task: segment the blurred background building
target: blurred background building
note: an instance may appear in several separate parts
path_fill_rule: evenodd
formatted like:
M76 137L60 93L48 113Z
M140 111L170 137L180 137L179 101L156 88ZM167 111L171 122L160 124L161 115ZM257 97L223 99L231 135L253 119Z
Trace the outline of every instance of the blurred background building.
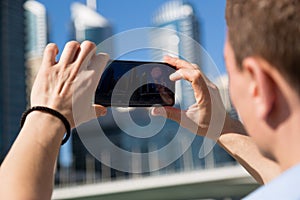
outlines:
M0 32L0 96L0 163L3 159L19 131L19 123L22 112L26 109L25 69L24 60L25 62L24 33L24 11L23 6L24 0L18 0L14 1L6 0L0 0L0 19L1 23Z
M215 83L218 88L223 102L226 110L229 115L233 118L235 119L239 119L239 118L238 114L231 101L230 95L229 92L229 82L228 75L226 74L223 75L216 78Z
M172 33L168 33L168 35L158 35L154 34L151 42L161 46L161 50L157 50L153 51L153 58L162 60L164 55L167 53L182 58L199 65L201 64L201 56L199 51L195 43L200 43L201 32L200 31L200 23L199 18L195 12L192 5L186 1L178 0L172 0L174 1L169 1L164 4L159 8L155 12L152 19L152 23L154 27L162 28L171 30L175 31Z
M201 26L199 18L195 12L192 4L188 3L188 1L176 0L172 1L169 1L160 7L154 14L152 21L154 27L163 28L163 29L154 30L150 41L156 46L161 48L153 50L153 59L162 61L164 55L169 54L167 55L175 56L196 64L200 67L202 71L209 71L204 68L210 66L203 63L207 56L201 46ZM188 109L188 107L195 103L194 93L190 83L184 80L176 81L176 107L179 107L184 110ZM206 156L202 165L210 166L219 165L227 162L229 163L233 161L232 159L223 149L216 145L213 152ZM196 137L195 141L191 146L193 154L193 160L197 162L198 158L199 148L203 141L203 137ZM222 96L225 104L226 102L228 111L232 109L230 104L227 103L228 100L227 91ZM218 83L225 91L227 86L225 80ZM167 28L167 31L163 30Z
M97 0L88 0L86 5L76 2L71 5L71 10L72 24L73 30L71 34L71 37L80 42L85 40L89 40L93 42L97 45L112 36L112 26L108 20L96 11L97 5Z
M156 60L163 61L163 56L167 54L184 59L201 66L201 53L197 45L200 43L200 23L193 8L191 4L185 3L180 0L170 1L161 6L154 14L152 21L154 27L162 28L163 29L154 30L151 39L151 43L160 48L153 50L153 59ZM193 91L190 84L186 81L177 81L176 86L177 106L181 105L182 109L186 109L195 102ZM167 28L167 31L162 30Z
M25 15L25 54L26 76L26 86L27 100L30 105L30 97L31 89L37 73L41 65L44 48L45 48L48 42L48 28L47 15L45 6L37 1L33 0L29 0L24 3Z
M74 129L70 141L61 149L59 162L58 163L58 172L56 178L56 182L63 185L70 182L90 182L96 179L100 179L100 172L102 167L101 163L94 158L87 150L82 143L78 135L76 130ZM72 3L70 10L71 10L71 17L70 40L75 40L82 43L85 39L93 42L97 45L112 36L113 32L113 28L110 22L104 17L96 11L97 5L96 0L87 0L86 4L78 3L79 2ZM113 44L109 43L105 48L106 50L109 49L109 52L113 52ZM97 52L101 51L98 45Z

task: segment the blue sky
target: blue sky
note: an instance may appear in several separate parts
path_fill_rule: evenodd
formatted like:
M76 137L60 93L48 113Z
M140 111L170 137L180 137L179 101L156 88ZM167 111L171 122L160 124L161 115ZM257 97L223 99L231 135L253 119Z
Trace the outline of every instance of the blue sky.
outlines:
M200 22L201 31L201 43L208 52L216 64L221 73L225 73L225 70L223 58L223 47L226 29L224 16L225 8L225 0L188 0L193 6ZM111 22L114 28L114 34L131 29L151 26L151 19L153 14L162 4L169 0L97 0L97 11ZM70 5L76 1L70 0L37 0L44 4L48 13L48 18L50 25L50 42L54 42L58 45L60 50L62 50L65 43L70 40L68 27L71 21L70 12ZM86 0L77 0L76 2L86 3Z

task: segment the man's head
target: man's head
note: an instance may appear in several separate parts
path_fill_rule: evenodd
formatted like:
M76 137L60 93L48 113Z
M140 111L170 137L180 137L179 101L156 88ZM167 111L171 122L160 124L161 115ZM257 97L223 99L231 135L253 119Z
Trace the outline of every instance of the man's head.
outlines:
M283 137L282 133L286 125L295 109L300 103L300 0L227 0L226 11L226 17L228 29L228 33L225 48L225 55L226 63L230 79L230 91L233 102L240 114L250 135L253 137L261 151L266 155L276 160L278 157L276 148L276 144Z
M249 56L259 56L266 60L280 71L286 79L297 91L300 97L300 13L300 0L227 0L226 11L226 19L228 27L228 33L229 41L234 51L237 63L241 68L243 59Z

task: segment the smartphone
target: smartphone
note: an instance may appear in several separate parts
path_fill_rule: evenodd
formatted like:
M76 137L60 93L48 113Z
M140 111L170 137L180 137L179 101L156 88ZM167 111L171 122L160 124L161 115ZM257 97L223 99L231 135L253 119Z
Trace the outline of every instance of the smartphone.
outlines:
M113 60L108 63L105 70L102 75L96 90L94 102L107 107L140 107L163 106L173 106L175 102L175 83L169 79L169 76L176 71L174 67L166 63L156 62L131 61L123 60Z

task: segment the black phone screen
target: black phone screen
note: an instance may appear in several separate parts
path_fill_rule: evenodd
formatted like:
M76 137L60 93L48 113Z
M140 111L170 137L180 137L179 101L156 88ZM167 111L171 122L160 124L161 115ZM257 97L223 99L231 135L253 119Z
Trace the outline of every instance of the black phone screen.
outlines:
M155 62L128 61L120 60L115 60L108 63L108 65L102 75L95 94L95 103L105 106L128 107L139 107L162 106L170 106L174 105L175 99L175 83L169 79L169 75L176 71L173 67L165 63Z

